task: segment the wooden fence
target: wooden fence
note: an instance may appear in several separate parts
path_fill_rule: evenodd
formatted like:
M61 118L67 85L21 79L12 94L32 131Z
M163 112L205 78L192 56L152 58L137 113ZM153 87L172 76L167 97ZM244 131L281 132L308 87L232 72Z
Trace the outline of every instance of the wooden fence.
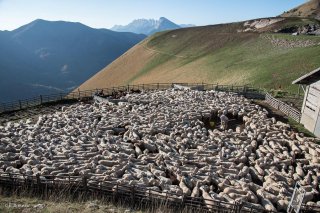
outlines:
M217 200L206 200L202 198L195 198L184 196L179 196L169 193L162 193L159 191L135 186L121 185L116 182L103 181L103 182L89 180L85 177L75 176L54 176L50 175L44 176L37 175L35 176L31 176L19 174L1 173L0 176L0 187L2 191L7 193L11 192L16 194L27 193L34 195L39 196L43 199L47 199L58 194L64 198L69 198L85 200L94 199L100 199L115 203L126 204L136 208L142 209L144 208L149 209L153 207L160 208L168 208L173 209L179 212L185 209L190 210L193 212L223 212L227 213L252 212L267 212L264 210L256 206L246 202L238 203L230 203ZM320 207L318 206L303 205L300 212L320 212Z
M206 200L202 198L195 198L183 196L179 196L168 193L162 193L159 191L133 186L120 185L114 182L98 182L90 181L83 177L67 176L69 177L45 176L30 176L17 174L4 173L0 175L0 186L2 190L6 192L25 193L27 191L44 199L48 198L54 194L62 192L64 197L73 196L81 196L81 199L99 198L113 202L127 203L128 205L140 208L161 207L173 209L177 210L177 212L186 209L193 210L199 212L223 212L227 213L238 212L264 212L264 210L256 207L248 203L241 203L235 204L214 200ZM139 204L139 206L134 205Z
M79 91L68 93L61 93L49 95L41 95L37 97L32 98L23 100L14 101L6 103L0 103L0 113L10 112L24 109L37 106L48 104L63 103L67 101L75 101L81 99L91 99L96 92L101 91L106 95L110 95L116 92L122 92L134 90L161 90L165 89L172 88L175 83L153 83L155 84L146 84L130 85L115 87L106 88L102 88L91 90ZM205 90L211 90L233 92L238 93L245 96L249 98L259 98L264 99L264 94L262 90L247 86L220 85L216 84L194 83L176 83L177 84L186 86L191 87L201 87Z
M276 109L280 110L282 112L286 115L294 120L299 123L301 118L301 112L296 109L293 107L275 98L271 95L268 92L265 97L266 102L271 106Z

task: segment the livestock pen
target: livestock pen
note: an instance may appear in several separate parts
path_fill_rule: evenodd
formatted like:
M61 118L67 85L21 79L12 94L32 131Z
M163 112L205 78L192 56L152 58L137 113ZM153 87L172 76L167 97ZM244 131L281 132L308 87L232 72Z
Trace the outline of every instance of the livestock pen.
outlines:
M71 103L75 102L79 100L92 100L94 95L98 92L102 92L106 96L111 96L116 93L124 93L132 91L151 90L162 90L172 88L177 84L190 87L194 87L203 88L203 90L212 90L226 92L231 92L236 93L250 99L260 99L265 100L271 106L281 111L289 117L298 122L299 122L301 117L301 113L296 109L281 101L275 98L270 94L265 92L262 88L256 88L252 86L226 85L213 84L201 83L153 83L151 84L143 84L120 86L116 87L102 88L98 88L93 90L89 90L79 91L68 93L60 93L48 95L42 95L35 97L27 99L14 101L5 103L0 103L0 114L8 113L30 108L41 106L53 105L61 103Z
M153 206L159 203L164 203L174 209L189 208L197 208L197 211L209 211L207 210L218 211L234 212L245 211L251 211L261 212L262 210L253 205L251 207L248 203L220 202L214 199L206 200L209 195L202 198L194 198L183 196L180 194L171 194L150 189L140 188L133 184L127 183L131 186L117 184L117 181L111 182L104 182L111 179L89 179L84 176L65 176L65 173L51 173L51 176L46 173L41 173L41 176L31 176L21 175L6 173L1 173L3 177L0 183L4 183L2 188L7 192L10 191L18 192L22 190L30 191L36 194L44 195L44 199L52 194L69 195L76 193L76 195L85 195L85 197L95 197L110 198L111 200L128 202L134 205L136 201L147 200L147 206ZM116 93L122 93L123 96L127 93L140 93L139 89L129 87L123 90L113 90L110 92L101 91L104 94L111 97L119 95ZM182 100L188 100L189 91L182 91L168 90L166 91L158 91L155 93L164 93L168 92L172 93L179 92L179 99L175 98L177 105L181 104ZM196 108L201 108L203 103L212 99L211 92L207 92L202 99L197 98L199 104ZM132 103L136 103L136 99L139 99L140 94L129 94L128 97L133 96ZM250 112L254 110L256 106L248 99L245 105L250 105ZM84 106L96 107L98 104L77 104ZM206 88L209 90L215 90L220 87L216 84L214 88ZM235 103L239 103L240 99L245 101L242 97L234 96L238 98ZM205 84L197 88L205 90ZM161 90L160 85L156 85L156 90ZM22 139L20 144L24 144L27 140ZM30 141L30 147L33 147L33 141ZM224 93L215 93L219 95L227 95ZM79 172L74 172L73 175L79 175ZM186 94L181 100L182 93ZM218 101L224 100L219 96ZM241 92L247 92L245 88ZM64 113L66 108L61 109ZM201 94L197 92L192 92L195 94ZM3 135L8 134L4 131ZM19 138L23 138L22 134ZM5 172L10 172L9 169ZM234 94L227 94L232 96ZM240 90L237 94L241 93ZM191 101L189 103L195 103ZM207 105L205 109L209 107ZM60 175L54 176L56 174Z
M217 84L195 83L153 83L151 84L142 84L121 86L115 87L103 88L99 88L91 90L78 91L69 93L60 93L48 95L42 95L35 97L27 99L14 101L5 103L0 103L0 113L6 113L20 110L42 105L70 102L87 99L91 100L94 94L98 92L103 92L104 95L111 95L116 92L127 92L139 90L162 90L172 88L174 84L184 85L190 87L201 87L205 90L210 90L230 92L239 93L237 94L243 95L248 98L257 98L264 99L265 95L262 89L249 86L222 85Z

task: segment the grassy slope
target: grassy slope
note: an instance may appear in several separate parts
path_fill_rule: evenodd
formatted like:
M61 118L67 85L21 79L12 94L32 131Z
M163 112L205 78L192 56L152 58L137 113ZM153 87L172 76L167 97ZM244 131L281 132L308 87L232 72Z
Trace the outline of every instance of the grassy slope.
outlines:
M110 66L106 68L80 87L80 89L89 89L98 87L102 87L102 81L104 87L122 84L148 83L155 82L202 82L226 84L250 84L270 88L276 88L280 87L293 91L297 89L290 83L295 79L302 75L320 66L320 45L311 47L295 48L290 48L279 46L274 46L269 40L265 38L266 34L252 33L238 33L237 31L243 28L243 23L233 23L235 24L220 25L192 28L182 29L159 33L149 38L135 47L126 54L117 60ZM267 34L281 40L311 40L320 44L320 37L301 36L295 37L290 35L276 34ZM296 25L296 24L310 22L308 19L289 19L275 25L274 27Z
M284 13L280 16L287 17L320 17L320 0L309 0L309 1L302 5Z

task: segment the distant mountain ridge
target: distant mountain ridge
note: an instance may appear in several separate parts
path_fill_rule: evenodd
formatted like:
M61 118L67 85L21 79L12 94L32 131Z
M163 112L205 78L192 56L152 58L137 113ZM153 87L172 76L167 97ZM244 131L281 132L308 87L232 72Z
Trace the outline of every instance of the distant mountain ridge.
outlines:
M91 76L110 63L147 36L140 34L115 32L107 29L94 29L80 23L67 22L61 21L47 21L39 19L12 31L0 31L0 102L6 102L11 100L22 99L42 94L55 93L65 91L69 91L78 86Z
M133 21L127 25L124 26L120 25L115 25L115 26L111 28L111 30L119 32L129 32L141 34L150 35L154 33L167 30L171 30L188 27L192 27L196 25L189 24L185 24L179 25L174 23L168 19L164 17L162 17L158 20L152 19L138 19Z

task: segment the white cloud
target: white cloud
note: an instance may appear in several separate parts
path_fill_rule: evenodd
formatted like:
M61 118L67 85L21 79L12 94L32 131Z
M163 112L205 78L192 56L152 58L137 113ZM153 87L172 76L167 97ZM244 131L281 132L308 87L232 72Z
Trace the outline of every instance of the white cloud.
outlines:
M61 71L61 72L65 74L68 73L68 65L66 64L62 66Z
M44 85L36 83L34 84L29 84L34 87L39 87L53 90L61 92L64 92L64 90L59 88L48 85Z

